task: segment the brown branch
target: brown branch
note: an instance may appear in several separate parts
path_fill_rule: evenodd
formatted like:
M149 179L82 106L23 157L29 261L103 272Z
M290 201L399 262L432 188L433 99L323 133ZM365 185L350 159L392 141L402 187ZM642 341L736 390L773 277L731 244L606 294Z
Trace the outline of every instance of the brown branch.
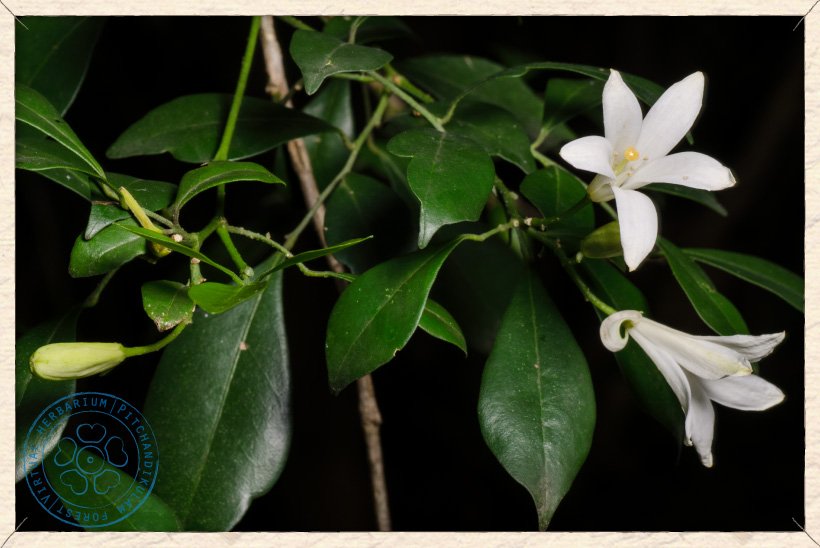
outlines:
M374 506L379 531L390 531L391 527L380 434L382 419L378 406L371 376L367 375L357 381L359 408L370 468ZM288 97L289 91L284 69L282 52L275 32L272 16L263 16L261 23L261 37L266 69L269 81L266 90L276 99ZM304 141L296 138L288 143L287 148L302 189L306 206L309 210L317 202L319 194L318 188ZM314 227L322 245L326 245L324 234L325 207L321 205L317 210L313 218ZM326 258L331 269L335 272L343 272L345 267L332 256L327 254ZM291 101L287 99L286 106L292 107Z

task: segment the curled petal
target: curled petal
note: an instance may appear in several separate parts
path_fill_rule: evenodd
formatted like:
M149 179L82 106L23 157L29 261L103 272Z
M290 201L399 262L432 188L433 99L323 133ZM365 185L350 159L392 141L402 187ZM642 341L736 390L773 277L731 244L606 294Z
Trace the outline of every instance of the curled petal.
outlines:
M704 390L708 397L716 402L731 408L748 411L762 411L782 402L785 396L778 387L756 375L750 375L742 377L728 377L712 381L706 380L701 381Z
M688 132L698 115L701 108L704 86L704 75L700 72L696 72L668 88L651 108L644 119L640 135L635 146L642 156L652 161L666 155Z
M694 336L698 339L715 342L730 348L748 360L753 361L757 361L769 355L775 348L780 343L785 339L785 331L780 333L766 334L757 336L749 335L717 336Z
M587 136L572 141L563 146L559 152L560 156L575 168L600 174L613 179L615 175L611 166L612 156L612 144L606 138L598 136Z
M684 412L688 411L690 403L691 395L690 383L683 371L676 363L674 359L659 346L642 334L640 331L633 329L630 334L656 366L663 376L675 394Z
M628 147L635 145L640 134L642 123L642 112L637 99L634 94L623 81L618 71L612 70L609 78L604 86L602 99L605 134L606 138L611 142L614 152L621 156Z
M626 345L628 341L628 331L622 334L621 329L623 323L628 322L632 323L628 328L638 324L643 319L640 312L632 310L624 310L612 314L603 320L600 327L600 337L605 347L612 352L616 352L622 350Z
M613 186L612 190L615 196L619 218L621 240L624 252L624 259L630 271L634 271L654 247L658 232L658 222L656 210L650 198L634 190L626 190Z
M708 468L712 467L713 461L711 448L713 440L715 415L712 403L702 386L700 380L690 374L686 374L690 384L692 398L690 402L690 406L686 414L685 429L687 438L692 442L701 459L702 464Z
M624 183L623 188L636 189L653 182L676 184L693 188L713 191L720 190L733 186L736 182L730 170L712 157L696 152L682 152L656 159L647 163L642 167Z

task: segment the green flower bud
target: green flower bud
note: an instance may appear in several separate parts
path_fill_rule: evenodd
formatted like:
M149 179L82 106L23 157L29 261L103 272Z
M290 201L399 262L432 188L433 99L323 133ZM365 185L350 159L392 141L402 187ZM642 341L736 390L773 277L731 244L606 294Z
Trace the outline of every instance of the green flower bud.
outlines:
M30 359L30 367L32 372L43 379L52 380L62 380L82 378L108 371L123 361L127 356L125 349L120 343L78 342L49 344L38 348L32 355Z
M622 255L623 251L621 243L619 222L614 221L600 227L586 236L581 242L580 250L585 257L594 258L608 258Z

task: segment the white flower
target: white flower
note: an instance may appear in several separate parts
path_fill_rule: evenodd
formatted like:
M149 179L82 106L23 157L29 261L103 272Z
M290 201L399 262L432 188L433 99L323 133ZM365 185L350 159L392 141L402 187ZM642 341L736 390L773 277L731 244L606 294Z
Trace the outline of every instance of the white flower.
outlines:
M651 199L635 190L653 182L675 184L705 190L720 190L733 186L736 182L729 169L710 156L694 152L683 152L667 155L691 128L701 108L704 86L704 75L698 71L668 88L643 118L638 100L626 85L617 71L612 70L602 94L605 137L595 136L582 137L563 146L560 152L562 158L576 168L598 174L589 185L588 192L592 201L603 202L615 198L619 215L621 238L625 261L631 270L635 269L651 251L656 241L658 230L657 214Z
M695 446L704 466L711 467L713 463L711 450L714 427L714 412L712 401L737 409L758 411L767 409L781 402L785 396L780 389L752 373L751 361L757 361L768 355L784 338L785 332L757 336L747 335L719 336L696 336L678 331L643 317L639 311L625 310L610 315L601 323L600 334L604 347L614 352L624 349L630 335L655 364L676 395L685 413L685 444Z

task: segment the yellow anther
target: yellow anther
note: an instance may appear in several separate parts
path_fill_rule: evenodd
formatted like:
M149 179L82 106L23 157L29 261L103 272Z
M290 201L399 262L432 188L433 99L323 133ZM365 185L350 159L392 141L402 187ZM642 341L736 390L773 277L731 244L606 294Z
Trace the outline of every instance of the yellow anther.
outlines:
M630 147L624 151L624 158L628 161L634 161L640 159L640 154L634 147Z

